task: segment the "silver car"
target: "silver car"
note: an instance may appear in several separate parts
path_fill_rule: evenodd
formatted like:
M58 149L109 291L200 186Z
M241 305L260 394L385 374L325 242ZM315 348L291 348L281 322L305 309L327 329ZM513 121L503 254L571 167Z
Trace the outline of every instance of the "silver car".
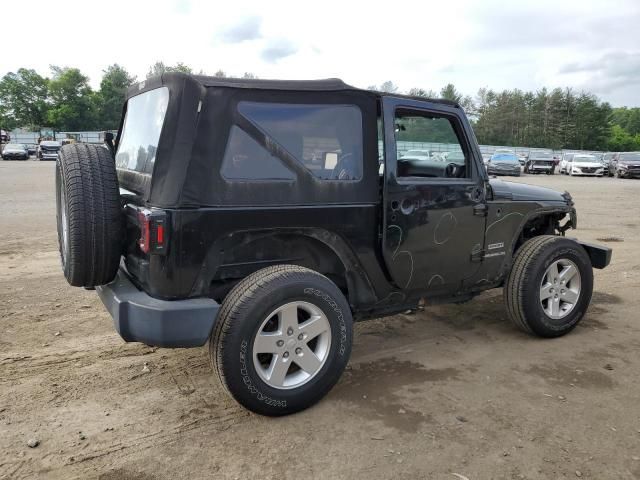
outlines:
M22 144L12 143L8 143L2 151L2 160L28 160L29 156L28 150L26 146Z
M54 141L41 141L38 150L37 156L39 160L54 160L54 161L58 159L59 153L61 146L60 142Z

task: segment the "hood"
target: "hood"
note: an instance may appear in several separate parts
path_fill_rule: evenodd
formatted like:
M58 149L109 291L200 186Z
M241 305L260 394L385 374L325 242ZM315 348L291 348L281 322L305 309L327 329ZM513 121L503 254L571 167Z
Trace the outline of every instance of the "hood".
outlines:
M585 167L592 168L602 168L602 163L599 162L594 160L595 161L576 161L572 162L572 165L579 168Z
M22 153L26 152L26 149L22 148L9 148L5 147L3 151L3 153Z
M497 179L490 179L489 182L494 193L494 199L518 201L532 201L559 202L567 204L572 203L570 194L567 192L562 193L555 190L543 187L513 182L507 182Z
M487 163L488 167L495 166L493 167L512 168L520 168L520 163L518 162L513 162L505 161L495 160Z

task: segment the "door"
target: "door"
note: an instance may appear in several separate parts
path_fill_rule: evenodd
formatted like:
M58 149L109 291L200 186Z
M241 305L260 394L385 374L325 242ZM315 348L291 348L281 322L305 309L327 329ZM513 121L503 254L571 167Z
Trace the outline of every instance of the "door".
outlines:
M484 233L487 207L485 199L485 173L479 170L480 154L471 130L460 109L447 105L383 96L384 144L385 158L383 255L389 272L396 286L408 292L420 293L426 296L457 292L462 289L465 279L472 277L478 269L484 247Z

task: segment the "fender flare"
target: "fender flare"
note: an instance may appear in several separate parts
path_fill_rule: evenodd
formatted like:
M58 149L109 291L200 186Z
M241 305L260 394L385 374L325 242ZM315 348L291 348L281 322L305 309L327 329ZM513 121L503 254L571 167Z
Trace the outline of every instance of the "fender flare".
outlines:
M192 294L205 293L220 267L224 265L222 252L240 245L257 242L269 238L281 236L296 236L321 243L325 247L331 250L342 264L349 294L349 301L351 305L371 304L377 300L375 290L369 277L357 256L342 237L328 230L319 228L285 228L280 227L272 229L261 229L236 231L222 237L211 245L192 289ZM267 260L255 269L259 269L279 263L295 263L295 259L288 259L284 257L280 259L275 258Z

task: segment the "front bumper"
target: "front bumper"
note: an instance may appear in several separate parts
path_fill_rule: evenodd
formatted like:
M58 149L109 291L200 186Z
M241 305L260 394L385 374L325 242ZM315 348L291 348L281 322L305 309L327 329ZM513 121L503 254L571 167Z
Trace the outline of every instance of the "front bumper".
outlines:
M592 267L599 269L603 269L607 267L610 263L612 255L612 249L610 248L582 241L575 239L585 250L589 256L591 261Z
M539 172L544 173L551 171L555 169L555 165L533 165L529 167L530 172L537 173Z
M153 298L135 286L124 271L120 269L114 281L107 285L96 287L97 293L112 317L116 330L126 342L140 342L150 345L164 347L194 347L204 345L209 337L217 318L220 305L212 299L202 298L169 301Z
M487 173L493 175L499 175L516 176L520 176L521 172L520 168L509 170L492 168L488 168Z
M628 178L640 178L640 170L627 170L619 169L621 176Z

